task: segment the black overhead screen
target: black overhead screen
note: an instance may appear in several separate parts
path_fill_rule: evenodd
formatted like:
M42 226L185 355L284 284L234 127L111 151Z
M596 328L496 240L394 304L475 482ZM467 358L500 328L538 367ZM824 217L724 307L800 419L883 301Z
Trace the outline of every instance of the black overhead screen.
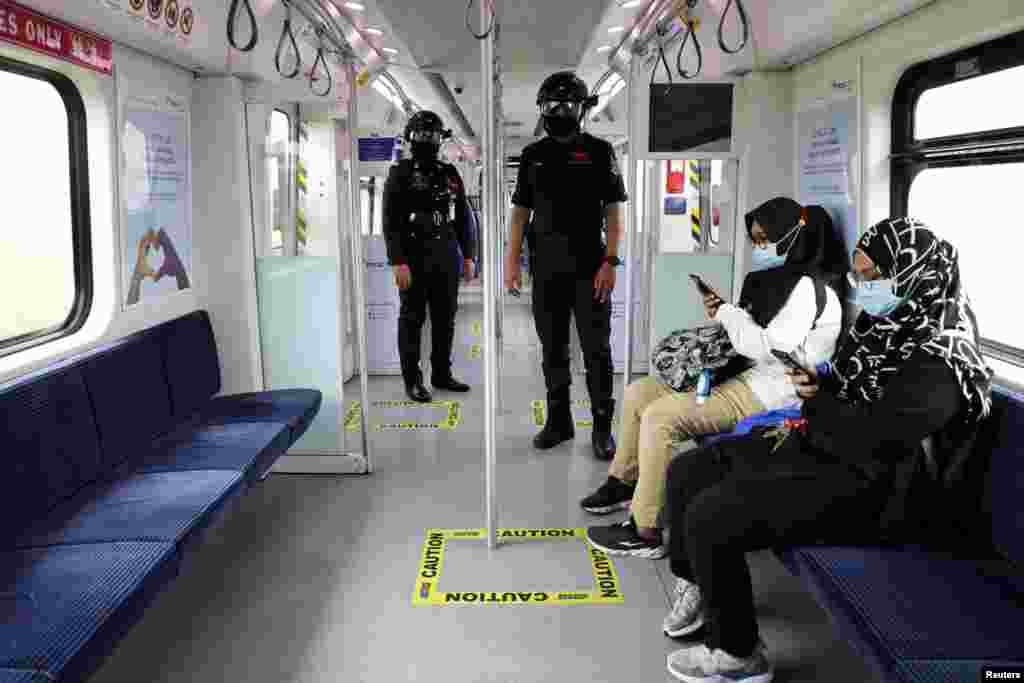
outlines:
M653 85L650 90L650 108L649 151L653 153L685 151L697 148L710 152L731 152L733 96L733 83L680 83Z

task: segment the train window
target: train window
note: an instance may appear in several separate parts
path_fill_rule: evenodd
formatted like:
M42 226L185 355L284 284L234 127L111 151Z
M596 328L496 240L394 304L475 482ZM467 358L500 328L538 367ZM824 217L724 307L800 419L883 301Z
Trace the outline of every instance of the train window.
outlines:
M62 74L35 66L0 58L0 89L5 95L0 112L0 128L17 133L5 136L4 152L0 159L0 204L5 210L5 229L0 232L0 291L6 292L0 311L0 355L10 354L73 333L85 322L91 303L92 279L89 231L86 126L84 103L74 83Z
M955 244L960 253L961 272L976 312L985 354L1024 367L1024 332L1007 313L1005 279L992 273L1011 273L1024 247L1024 238L1017 229L1015 196L1024 167L1024 116L1017 107L1007 106L1007 98L1024 87L1024 31L911 67L900 80L895 93L892 113L891 214L916 216Z
M287 114L279 110L274 110L270 117L270 129L267 141L268 152L267 159L267 177L269 193L269 214L272 226L271 239L271 252L274 256L283 254L284 233L290 222L285 208L290 204L289 197L290 183L287 175L290 141L291 119Z

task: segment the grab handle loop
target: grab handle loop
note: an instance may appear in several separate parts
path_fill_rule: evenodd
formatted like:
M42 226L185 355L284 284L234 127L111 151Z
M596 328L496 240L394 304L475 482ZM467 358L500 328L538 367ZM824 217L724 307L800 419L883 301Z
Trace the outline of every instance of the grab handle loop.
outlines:
M292 9L289 0L282 0L286 10L286 14L282 31L275 55L275 65L278 72L281 76L287 79L293 79L300 73L302 61L301 54L291 27L291 15ZM283 72L281 64L281 58L284 52L286 37L290 40L293 51L295 55L295 65L294 70L287 74Z
M227 26L227 37L230 44L237 50L244 52L249 52L254 48L258 40L258 26L256 16L252 8L249 0L232 0L229 11ZM249 42L243 47L238 46L235 35L237 27L239 4L243 4L246 9L252 30Z
M735 54L743 50L748 41L749 35L749 21L743 4L743 0L735 0L737 12L738 12L742 28L742 38L738 47L734 50L727 47L723 38L723 29L726 16L734 0L728 0L721 17L717 32L718 42L721 49L728 54Z
M665 55L664 48L661 41L667 33L659 28L658 31L659 38L658 43L658 56L655 61L651 76L651 85L654 85L655 76L658 70L659 63L664 65L664 69L668 77L669 84L673 84L673 79L671 69Z
M324 53L324 47L322 42L323 28L317 30L317 34L320 39L316 59L310 72L309 81L311 90L316 96L324 97L329 94L333 86L333 78L331 75L329 66L326 61ZM316 74L319 67L327 76L328 85L325 91L319 93L315 88L314 83L317 79Z
M696 34L696 30L698 23L696 19L688 17L685 21L687 25L687 31L677 53L677 69L680 75L685 79L691 79L699 75L702 68L703 59L702 52L699 41ZM682 64L682 58L686 45L692 35L694 47L697 57L697 68L695 72L691 73L683 69Z
M472 10L476 0L468 0L465 16L466 23L466 27L472 36L478 40L484 40L489 36L495 25L496 15L496 11L492 0L479 0L482 2L487 2L490 8L490 14L491 18L488 26L483 34L478 34L472 29L471 18Z

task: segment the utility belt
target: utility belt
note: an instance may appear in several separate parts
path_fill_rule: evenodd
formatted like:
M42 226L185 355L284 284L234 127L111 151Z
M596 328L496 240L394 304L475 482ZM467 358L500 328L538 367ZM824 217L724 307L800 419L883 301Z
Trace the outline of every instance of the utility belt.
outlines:
M414 212L409 214L409 235L414 239L429 240L455 239L454 221L450 220L447 213L435 210L431 211Z

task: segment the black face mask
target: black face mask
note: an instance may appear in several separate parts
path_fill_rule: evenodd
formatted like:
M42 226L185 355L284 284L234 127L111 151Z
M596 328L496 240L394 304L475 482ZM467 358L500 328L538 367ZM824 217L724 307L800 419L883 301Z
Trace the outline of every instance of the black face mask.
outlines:
M439 152L439 145L428 142L411 142L410 146L412 155L414 159L436 159Z
M564 138L570 136L579 131L579 123L576 119L562 116L543 116L544 129L547 133L557 138Z

